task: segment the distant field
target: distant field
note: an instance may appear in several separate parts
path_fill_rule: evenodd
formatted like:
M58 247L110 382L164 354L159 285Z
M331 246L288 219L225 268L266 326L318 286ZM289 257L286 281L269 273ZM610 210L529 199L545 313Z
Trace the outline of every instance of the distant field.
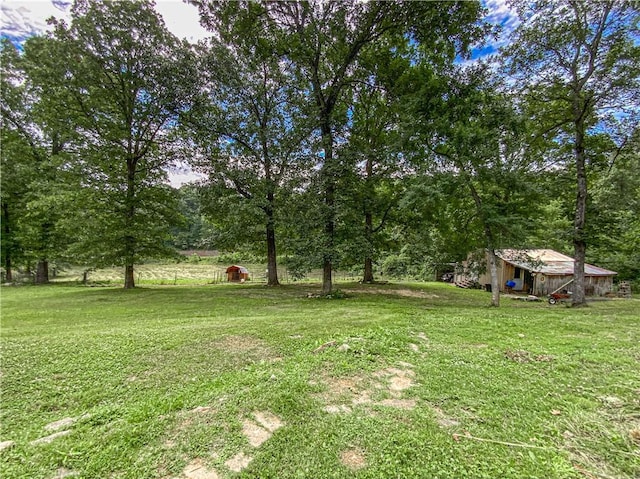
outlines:
M179 263L148 264L136 265L135 270L135 279L137 284L146 285L157 284L163 285L170 284L204 284L226 282L226 269L231 264L221 264L213 263L208 259L201 262L191 262L187 261ZM123 283L123 268L114 267L95 270L89 273L88 280L93 283ZM84 269L76 267L68 267L57 274L54 282L82 281ZM266 283L266 264L240 263L250 270L251 282L258 283ZM278 268L279 280L284 283L301 282L292 278L286 268ZM302 281L307 282L319 281L322 277L322 271L310 271ZM339 280L356 280L356 276L338 271L334 276Z
M338 285L348 298L328 300L307 297L321 288L310 282L271 289L261 284L144 284L146 270L150 281L168 280L165 272L140 267L144 287L127 291L118 286L65 285L2 287L0 457L0 478L45 478L217 479L226 478L583 478L640 478L640 300L597 301L584 310L504 299L502 308L488 308L489 294L434 283L370 285L342 282ZM184 274L207 270L211 266L182 264Z
M227 266L215 264L182 262L182 263L136 265L134 272L136 283L145 284L164 284L182 283L203 284L226 281L225 271ZM124 283L124 272L123 268L112 267L95 270L89 273L88 280L94 283ZM79 268L67 268L56 277L55 282L81 281L83 276L83 270Z

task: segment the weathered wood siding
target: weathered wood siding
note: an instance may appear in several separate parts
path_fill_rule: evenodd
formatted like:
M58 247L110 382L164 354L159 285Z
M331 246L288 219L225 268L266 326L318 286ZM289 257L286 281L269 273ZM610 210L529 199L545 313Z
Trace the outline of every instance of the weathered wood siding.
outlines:
M545 296L562 287L568 291L573 291L573 283L568 284L567 286L563 287L566 283L572 280L573 275L544 275L538 274L535 281L534 294L538 296ZM607 293L611 292L613 288L613 277L609 276L585 276L585 294L588 296L603 296Z

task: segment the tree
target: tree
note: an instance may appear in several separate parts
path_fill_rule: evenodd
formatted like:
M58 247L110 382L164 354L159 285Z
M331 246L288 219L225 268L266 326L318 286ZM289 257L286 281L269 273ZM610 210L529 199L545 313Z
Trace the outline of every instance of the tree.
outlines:
M593 219L590 224L590 237L593 243L590 255L595 264L601 265L618 272L618 279L632 280L640 277L640 129L636 129L625 148L617 154L605 155L606 162L601 165L601 169L592 181L590 209L593 213Z
M61 106L72 119L81 137L74 145L76 154L73 166L78 173L80 190L76 199L83 207L75 213L85 216L87 229L77 235L75 249L84 261L97 265L120 264L125 267L124 288L134 288L134 264L142 258L173 254L166 241L170 224L175 217L175 200L169 187L165 185L166 173L163 168L172 160L171 148L178 142L171 134L178 114L192 94L185 79L192 75L187 49L167 30L150 1L99 1L77 0L72 7L70 25L54 21L54 31L50 38L56 42L57 51L50 57L42 58L41 70L44 74L62 70L62 75L49 75L47 86L64 85L69 98Z
M24 162L24 157L29 158L30 154L29 147L21 136L3 123L0 139L2 146L0 150L0 157L2 173L1 178L2 184L0 190L1 219L2 229L0 234L1 244L1 263L4 270L4 280L12 283L14 268L22 259L24 254L20 239L18 227L18 217L23 210L24 206L22 194L27 188L27 181L29 177L31 164Z
M7 40L2 43L2 154L3 170L2 181L3 257L7 277L11 278L11 267L18 251L23 262L30 268L32 263L36 263L35 284L43 284L49 282L49 260L63 249L66 239L57 225L63 210L57 207L66 191L66 176L61 167L65 160L65 148L75 132L65 117L58 114L53 107L59 98L60 88L54 86L45 93L36 78L34 67L38 62L38 56L49 56L52 52L50 42L43 38L31 38L25 45L22 53Z
M201 186L197 184L183 184L176 192L179 202L179 211L184 220L172 230L171 237L171 243L177 250L188 250L199 249L210 250L216 248L215 243L212 242L212 238L215 234L215 230L205 217L200 192Z
M243 32L270 33L263 37L271 48L295 65L299 76L306 84L304 92L310 107L309 119L318 137L319 164L318 171L323 200L322 217L323 226L322 251L323 282L322 293L329 294L332 290L332 273L336 250L335 240L336 226L336 184L343 167L341 158L336 153L336 144L342 130L348 122L349 98L345 95L350 85L361 79L364 72L360 65L360 59L366 49L380 47L379 39L386 35L406 36L414 33L413 38L438 54L454 56L457 46L473 35L474 29L464 29L477 21L480 10L479 3L463 2L456 3L438 2L362 2L354 0L346 2L301 1L291 2L272 1L228 3L190 0L200 8L201 17L224 36Z
M26 171L30 166L31 151L28 140L30 136L25 137L20 128L22 123L16 118L20 115L16 110L25 104L23 88L20 84L23 80L18 65L20 60L17 49L7 40L3 38L0 51L1 59L0 63L1 73L0 77L1 111L1 142L0 157L2 169L0 195L2 230L0 237L1 241L2 267L4 268L5 280L10 283L13 279L13 269L21 252L17 231L17 216L22 208L21 192L26 191L26 183L29 176Z
M211 191L206 195L209 214L231 226L230 231L236 231L235 224L245 229L234 235L236 242L247 241L251 229L257 224L262 224L267 256L267 281L270 286L278 285L276 231L278 210L281 206L280 193L283 188L295 185L309 160L304 145L308 132L304 125L296 80L291 73L291 66L259 41L248 42L245 37L227 37L227 45L211 40L211 47L200 46L200 89L206 93L192 110L185 115L188 133L198 152L195 168L208 175ZM220 208L221 202L238 202L237 207Z
M551 2L515 2L522 22L515 33L513 46L507 51L511 73L516 74L526 88L530 103L535 106L536 120L540 127L540 134L553 137L558 143L571 147L576 184L576 197L573 219L574 273L573 306L585 305L584 280L584 267L587 243L588 168L591 154L587 147L588 136L594 133L608 131L612 138L618 137L618 148L624 143L625 134L620 134L620 125L636 124L640 104L640 47L637 42L639 12L636 2L609 0L594 2L567 0Z
M465 194L467 187L460 177L453 174L451 170L435 168L435 158L432 163L405 180L407 190L400 202L400 212L404 226L397 233L402 239L402 249L409 262L422 269L422 275L436 272L440 269L451 270L453 265L468 260L469 252L485 250L487 241L483 241L484 233L478 221L475 206L469 194Z
M484 247L487 253L492 290L492 306L499 306L499 291L496 250L523 241L530 223L529 219L537 204L530 158L525 153L526 126L508 94L504 93L505 87L491 77L487 66L460 67L452 71L448 84L427 81L426 89L421 92L422 101L418 101L417 112L425 143L434 156L438 183L429 178L428 183L435 185L454 186L454 194L459 194L459 188L467 189L473 208L471 219L484 239Z
M344 197L343 202L351 212L338 213L343 217L352 216L351 221L341 221L342 236L345 237L352 257L357 258L363 265L363 282L370 283L374 281L373 264L385 242L383 233L392 220L403 190L401 177L403 164L398 125L398 110L400 104L389 91L373 83L373 77L370 82L359 83L353 88L354 104L352 108L351 126L346 144L338 150L351 166L348 172L340 178L337 184Z

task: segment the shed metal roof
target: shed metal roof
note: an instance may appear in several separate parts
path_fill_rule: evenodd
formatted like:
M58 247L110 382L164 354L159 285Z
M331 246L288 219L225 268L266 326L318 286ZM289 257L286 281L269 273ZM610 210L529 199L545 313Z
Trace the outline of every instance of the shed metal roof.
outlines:
M246 267L235 265L231 265L233 266L229 266L226 271L227 273L231 271L238 271L241 273L249 273L248 269L244 268Z
M529 271L550 275L572 275L574 270L574 259L568 256L550 249L530 250L518 250L509 249L505 250L496 251L496 255L505 261L516 266ZM617 274L616 272L585 263L585 276L612 276Z

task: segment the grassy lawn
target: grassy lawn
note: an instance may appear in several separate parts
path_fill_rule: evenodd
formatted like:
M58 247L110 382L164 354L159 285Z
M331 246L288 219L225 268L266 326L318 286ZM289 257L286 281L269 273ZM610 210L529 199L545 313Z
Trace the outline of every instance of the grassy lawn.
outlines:
M361 285L348 283L339 285L350 297L333 300L306 298L318 285L290 285L275 289L259 285L149 285L129 292L115 287L92 288L60 284L44 287L8 287L2 289L2 405L0 440L16 442L0 452L1 478L160 478L205 479L235 477L282 478L640 478L640 300L598 301L583 310L503 299L503 307L491 310L487 293L458 289L442 284ZM48 442L33 442L56 433Z

